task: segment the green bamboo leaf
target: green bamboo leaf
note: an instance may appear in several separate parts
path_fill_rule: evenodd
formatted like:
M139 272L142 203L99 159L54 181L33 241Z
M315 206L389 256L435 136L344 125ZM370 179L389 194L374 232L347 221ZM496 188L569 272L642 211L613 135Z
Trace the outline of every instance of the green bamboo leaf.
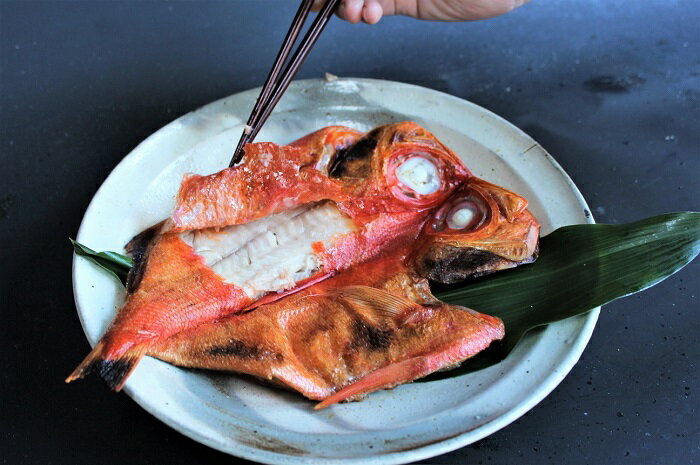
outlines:
M133 265L133 261L128 257L115 252L111 252L107 251L99 253L69 238L76 254L85 258L107 271L117 278L123 284L125 284L127 275Z
M468 307L501 318L507 331L505 339L454 370L435 374L425 380L443 379L456 376L490 366L504 359L513 349L527 331L551 323L582 314L616 299L651 287L679 270L700 253L700 213L684 212L667 214L624 225L589 224L563 227L541 239L541 256L535 263L479 279L436 294L443 301Z

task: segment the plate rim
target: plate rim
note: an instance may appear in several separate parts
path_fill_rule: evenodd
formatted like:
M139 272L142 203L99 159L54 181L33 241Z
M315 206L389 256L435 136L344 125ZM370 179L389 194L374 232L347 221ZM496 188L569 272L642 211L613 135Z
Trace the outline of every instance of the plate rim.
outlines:
M526 399L507 412L478 426L448 438L400 452L391 452L353 458L334 458L311 456L299 456L279 453L243 444L233 439L235 447L225 447L149 404L147 396L143 396L126 385L124 391L143 409L179 433L216 450L242 458L268 464L284 463L289 464L316 463L321 464L361 464L388 465L405 463L425 459L450 452L478 441L509 425L529 411L550 394L563 380L579 360L592 335L601 310L600 305L577 317L585 321L571 348L561 362ZM551 154L533 138L515 125L492 111L465 99L444 92L414 84L388 80L368 78L340 77L344 81L352 81L365 84L398 86L433 95L486 114L508 128L533 141L549 163L556 170L581 206L590 212L589 206L575 183ZM178 117L155 131L129 151L110 172L93 196L85 211L76 236L79 241L84 231L86 220L96 208L104 186L124 162L138 154L140 148L151 143L165 131L170 129L189 116L212 107L235 96L246 93L259 93L261 86L238 92L212 101ZM79 257L74 254L72 264L72 283L75 305L83 331L91 346L83 314L79 311L76 269ZM323 79L314 78L293 81L291 86L325 82ZM590 213L586 220L589 225L596 222Z

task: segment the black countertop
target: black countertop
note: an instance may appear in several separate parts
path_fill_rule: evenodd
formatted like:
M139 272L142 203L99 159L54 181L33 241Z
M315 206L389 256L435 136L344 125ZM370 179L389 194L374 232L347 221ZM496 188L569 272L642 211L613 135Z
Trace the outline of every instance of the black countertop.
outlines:
M73 305L68 236L74 236L90 199L112 168L141 140L171 120L206 103L262 84L297 2L213 1L16 2L0 1L0 247L3 336L0 458L6 463L69 464L244 463L185 438L145 412L124 394L113 394L96 378L66 386L62 379L89 350ZM390 17L373 27L333 21L297 77L320 77L326 70L342 76L382 78L418 84L465 98L496 112L528 132L555 156L579 187L599 222L626 222L669 211L700 210L700 32L699 1L534 1L517 12L485 22L445 24ZM700 462L698 303L700 262L696 261L681 272L648 291L607 305L582 360L550 396L512 425L475 444L422 463L521 464L684 464Z

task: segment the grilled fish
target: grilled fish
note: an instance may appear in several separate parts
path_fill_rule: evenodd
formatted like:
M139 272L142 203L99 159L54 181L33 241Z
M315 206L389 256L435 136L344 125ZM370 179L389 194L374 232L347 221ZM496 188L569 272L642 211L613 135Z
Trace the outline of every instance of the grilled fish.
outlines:
M98 344L66 381L71 381L92 372L98 372L114 390L119 390L142 356L155 345L183 331L282 299L361 264L401 249L417 275L447 283L529 262L537 255L539 224L527 210L526 199L474 177L457 156L426 130L414 123L396 123L376 128L366 134L339 126L324 128L285 147L270 143L247 144L243 163L208 176L186 175L178 192L175 209L169 218L136 236L126 247L136 262L128 277L126 302Z

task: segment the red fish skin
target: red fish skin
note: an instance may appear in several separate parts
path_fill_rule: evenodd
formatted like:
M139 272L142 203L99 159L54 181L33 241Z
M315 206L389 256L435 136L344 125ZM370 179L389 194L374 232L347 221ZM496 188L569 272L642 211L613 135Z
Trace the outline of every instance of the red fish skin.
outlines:
M243 163L207 176L185 175L176 199L177 206L163 231L176 232L241 224L302 205L325 199L342 200L342 184L327 177L326 173L315 168L325 150L331 155L341 148L351 144L361 137L362 133L353 129L337 126L331 126L312 133L286 146L269 143L247 144L244 149L245 155Z
M269 142L246 146L246 163L208 176L189 175L183 180L177 199L177 206L165 230L174 233L190 230L241 224L308 203L316 202L327 198L338 199L342 196L341 184L330 179L312 167L302 167L304 153L296 147L281 147Z
M369 223L359 232L345 236L335 243L332 247L319 251L324 269L338 271L346 269L358 263L362 263L374 258L394 248L401 248L413 243L427 219L427 215L422 212L407 212L390 215L386 214L381 215L376 219Z
M207 176L189 175L184 178L176 199L176 208L163 231L176 232L240 224L302 205L326 199L337 202L340 208L355 220L382 212L416 211L432 208L445 198L461 182L469 178L471 174L458 157L427 131L414 123L398 123L381 127L376 144L369 159L371 175L362 179L330 178L317 166L325 146L332 146L336 151L359 139L359 132L347 128L333 127L318 131L287 146L265 143L247 144L244 163ZM397 183L391 169L397 158L409 153L422 153L431 156L438 165L443 183L439 191L423 198L418 203L396 198L392 191Z
M192 248L176 235L165 234L159 237L149 256L147 268L136 291L128 295L125 303L98 344L68 378L67 383L92 371L105 371L110 379L114 377L112 388L120 390L126 378L121 379L121 374L108 375L111 370L123 371L128 375L148 348L155 343L185 329L231 314L250 303L250 299L242 289L226 283L203 262L202 258L193 252ZM123 364L114 362L125 360Z
M440 303L430 293L426 282L403 267L405 256L398 250L388 256L347 271L284 299L249 312L187 330L159 343L151 348L149 355L180 366L240 372L274 382L295 390L312 400L353 400L374 390L387 388L413 380L445 367L454 365L479 352L504 335L503 323L498 319L460 307ZM338 297L337 291L347 285L358 283L377 286L386 292L416 303L407 314L389 318L378 313L378 323L365 318L357 306ZM343 391L373 373L380 373L380 382L368 387L362 383L357 390ZM416 359L420 362L402 370L403 362ZM396 366L398 370L385 374L380 370Z
M230 314L230 309L238 309L251 302L243 290L234 285L223 282L220 277L204 264L202 258L193 252L190 246L175 235L164 235L159 239L160 243L149 256L148 270L141 282L137 291L128 298L123 310L117 316L103 339L108 341L104 354L116 357L135 345L149 342L154 337L165 338L184 329L205 321L210 321ZM114 345L115 351L109 350Z
M445 323L439 328L450 337L433 334L435 346L428 352L420 352L411 357L401 361L395 361L380 368L369 367L367 374L356 381L343 387L325 398L314 407L317 411L336 403L351 400L360 400L369 393L384 389L391 389L399 385L419 379L440 370L452 367L486 349L493 341L502 339L505 334L503 324L499 319L485 315L456 306L447 306L434 312L440 312ZM460 326L454 317L458 315L462 317L469 312L480 322L473 321L467 328ZM435 315L421 315L425 321ZM457 332L460 337L454 337Z

